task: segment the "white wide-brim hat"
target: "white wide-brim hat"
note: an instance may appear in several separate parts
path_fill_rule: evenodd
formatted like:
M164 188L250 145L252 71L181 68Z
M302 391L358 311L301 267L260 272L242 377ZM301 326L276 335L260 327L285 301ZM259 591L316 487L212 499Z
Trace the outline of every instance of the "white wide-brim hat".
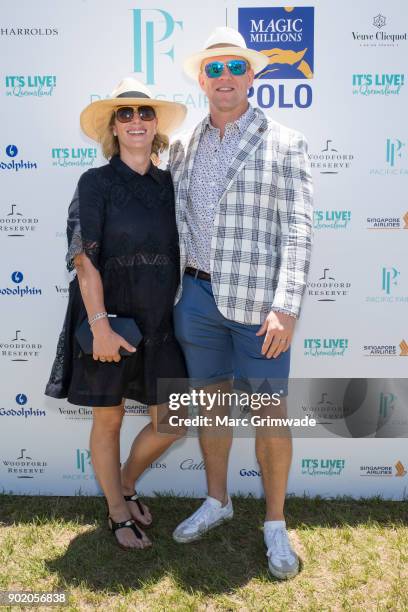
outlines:
M183 67L186 74L193 79L197 80L203 60L213 57L224 55L238 56L247 60L254 72L256 74L265 68L269 62L269 58L259 52L247 48L245 40L241 34L233 28L223 26L216 28L204 44L204 50L188 57L184 62Z
M157 129L160 134L169 135L179 127L184 121L187 111L187 107L180 103L154 99L150 90L143 84L131 76L122 80L112 93L110 98L93 102L86 107L81 113L80 118L80 125L85 134L94 140L100 142L101 138L105 132L111 119L112 113L117 108L125 106L150 106L154 108L158 121L158 125Z

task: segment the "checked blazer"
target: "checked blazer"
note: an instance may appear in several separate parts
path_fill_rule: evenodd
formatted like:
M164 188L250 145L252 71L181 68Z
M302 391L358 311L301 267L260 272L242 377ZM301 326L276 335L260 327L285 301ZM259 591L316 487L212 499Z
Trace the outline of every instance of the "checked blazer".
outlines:
M310 263L312 230L312 183L307 154L307 145L302 135L270 119L260 110L255 108L255 117L242 136L237 152L230 165L222 194L217 204L212 237L210 262L212 289L218 310L228 319L247 324L262 324L267 314L273 309L298 316ZM205 122L201 121L193 131L175 141L170 148L168 165L174 182L177 221L180 241L180 265L182 279L187 260L186 237L188 232L186 213L190 184L195 157ZM180 300L182 289L181 285L175 300Z

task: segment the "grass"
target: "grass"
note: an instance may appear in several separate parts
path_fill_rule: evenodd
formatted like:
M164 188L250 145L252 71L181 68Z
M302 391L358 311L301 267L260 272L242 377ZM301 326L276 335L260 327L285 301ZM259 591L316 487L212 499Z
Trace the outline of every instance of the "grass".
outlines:
M262 534L264 504L262 500L240 497L234 499L235 516L233 521L211 532L202 541L187 545L176 544L171 537L172 529L198 506L198 500L165 496L145 499L153 514L155 523L148 533L155 545L149 550L135 553L119 550L106 527L104 500L92 497L37 497L2 495L0 499L0 589L33 591L66 590L70 596L69 606L62 608L39 608L35 609L126 611L132 610L165 611L235 611L248 610L280 612L305 611L408 611L408 502L390 502L376 498L358 501L344 498L330 500L288 497L286 505L286 519L291 538L302 560L302 571L295 579L283 582L274 579L268 574Z

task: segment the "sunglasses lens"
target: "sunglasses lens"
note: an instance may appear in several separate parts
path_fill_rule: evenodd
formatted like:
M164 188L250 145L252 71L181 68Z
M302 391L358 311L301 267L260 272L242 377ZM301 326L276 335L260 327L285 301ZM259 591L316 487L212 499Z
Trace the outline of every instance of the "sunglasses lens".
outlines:
M223 72L224 68L224 63L222 62L211 62L205 66L205 70L207 77L212 78L216 78L220 77Z
M129 122L133 119L134 113L134 109L131 107L120 107L116 112L116 117L118 121L124 123Z
M138 107L138 113L139 115L141 120L146 121L152 121L156 116L156 114L154 108L150 106L140 106L142 107Z
M247 67L247 65L245 61L241 60L231 60L231 61L227 63L228 68L231 74L235 76L240 76L246 73Z

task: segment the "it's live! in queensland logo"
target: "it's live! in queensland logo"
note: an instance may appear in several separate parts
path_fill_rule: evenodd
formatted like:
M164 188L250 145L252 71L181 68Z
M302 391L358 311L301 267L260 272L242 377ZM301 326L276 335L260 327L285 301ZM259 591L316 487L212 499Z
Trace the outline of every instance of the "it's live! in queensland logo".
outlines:
M64 148L53 148L51 152L52 158L52 165L62 167L74 167L78 166L83 167L92 167L97 157L97 149L92 147L66 147Z
M264 7L260 8L238 8L238 27L246 42L248 48L253 49L265 55L269 61L268 65L256 76L258 80L256 92L257 103L262 108L270 108L274 106L281 108L307 108L311 106L313 94L311 85L306 83L296 84L283 83L276 85L263 82L267 80L309 80L313 78L314 72L314 7ZM249 97L255 96L255 88L250 89Z

